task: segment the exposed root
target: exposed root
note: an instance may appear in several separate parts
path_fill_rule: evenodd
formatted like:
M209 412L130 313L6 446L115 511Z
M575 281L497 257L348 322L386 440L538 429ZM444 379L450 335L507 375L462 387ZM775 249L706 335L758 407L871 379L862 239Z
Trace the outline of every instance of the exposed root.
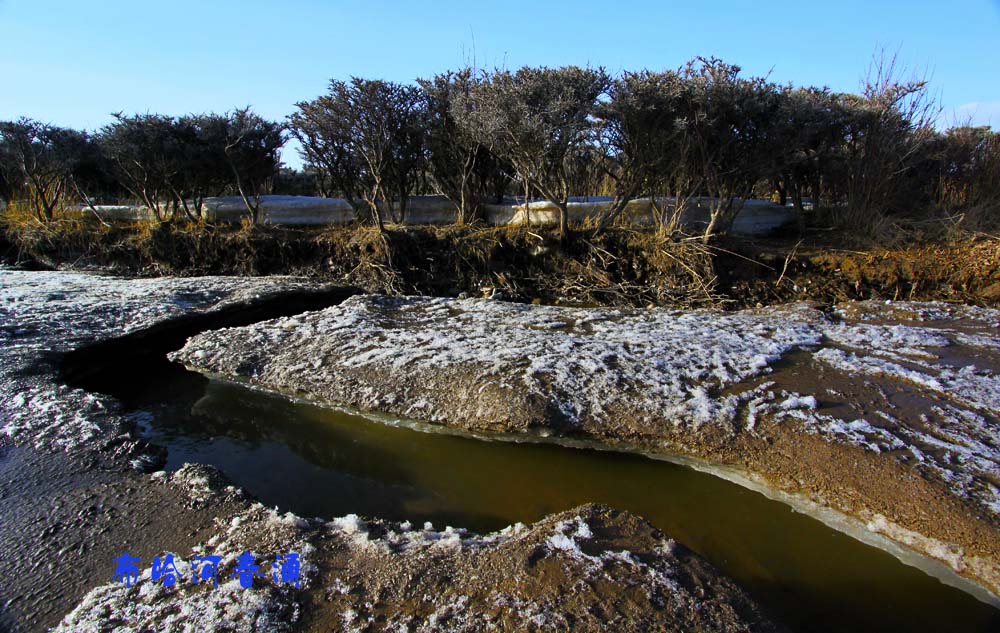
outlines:
M699 239L648 230L612 228L597 236L580 230L561 243L555 230L537 227L431 226L399 226L383 233L371 226L342 226L323 229L299 229L247 224L240 227L171 223L99 224L83 213L44 224L29 217L12 220L8 214L0 228L0 252L11 262L109 268L120 273L144 275L243 275L298 274L319 277L377 293L496 297L519 301L581 305L709 307L731 308L806 299L828 302L850 299L939 299L997 306L1000 301L1000 238L964 233L961 239L911 243L892 248L861 244L845 251L840 234L816 234L810 239L753 241L733 239L705 244Z

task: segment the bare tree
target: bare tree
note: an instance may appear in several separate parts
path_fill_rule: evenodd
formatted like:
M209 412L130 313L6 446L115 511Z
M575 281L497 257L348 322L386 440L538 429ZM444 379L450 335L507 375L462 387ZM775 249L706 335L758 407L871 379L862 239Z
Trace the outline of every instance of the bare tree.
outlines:
M21 194L24 186L24 181L14 148L13 144L8 137L0 132L0 199L8 203L13 202L17 196ZM0 130L13 123L11 122L0 122Z
M630 201L641 195L649 195L657 225L667 231L675 230L686 202L701 183L688 175L690 144L683 118L686 113L685 101L688 97L685 84L677 73L641 71L636 73L627 72L611 84L608 101L598 106L599 137L605 161L604 170L614 182L614 200L600 220L598 233L607 227L625 208ZM674 196L673 213L668 213L667 197Z
M454 110L460 127L511 164L525 187L525 209L532 190L559 208L559 238L566 236L568 199L570 195L569 161L574 151L590 139L593 132L592 119L598 99L607 89L610 79L604 70L571 66L557 69L525 67L514 73L504 70L494 71L472 88L467 102Z
M795 207L801 214L804 210L803 203L806 190L810 191L814 208L820 206L821 180L837 157L845 141L849 117L841 96L831 93L827 88L795 88L785 87L779 92L780 108L773 127L768 177L772 179L781 196L781 204L786 204L786 198L790 196Z
M175 120L171 117L153 114L127 116L122 113L115 113L115 122L103 128L99 140L106 154L112 161L114 172L122 186L154 213L155 217L162 222L171 218L171 205L176 212L178 184L184 165L180 148L181 139L175 128Z
M0 144L0 200L9 203L14 199L18 189L18 179L13 175L17 172L4 144Z
M225 135L227 116L214 114L200 114L181 117L173 120L171 126L174 139L172 146L175 156L176 166L173 170L173 177L165 181L171 197L175 216L178 209L182 209L186 218L194 222L202 217L204 199L209 196L221 195L230 184L231 179L224 154Z
M988 127L963 126L950 129L933 141L937 170L933 185L933 191L936 203L944 212L967 228L990 227L1000 220L1000 133L994 132Z
M154 212L159 221L177 218L181 210L190 221L200 218L204 197L231 190L240 195L253 222L259 221L260 195L279 166L278 152L285 140L282 125L262 119L247 108L224 114L190 115L178 118L153 114L128 116L118 113L115 122L102 131L101 142L115 174L124 188Z
M752 193L755 183L765 174L769 153L773 151L776 138L773 134L780 106L777 88L762 78L740 78L738 66L727 64L715 58L697 58L686 65L681 74L692 92L684 122L691 139L691 169L704 177L704 187L711 199L710 216L703 237L706 242L716 235L728 233L736 217Z
M479 205L488 194L492 180L502 168L490 149L474 137L468 129L457 123L468 114L462 110L472 106L471 95L473 87L481 80L469 66L457 71L436 75L431 79L417 80L424 93L426 117L426 143L429 167L434 190L456 205L456 222L463 225L477 216Z
M592 133L586 141L572 149L568 154L566 160L566 168L568 188L572 195L586 199L592 196L602 196L610 178L607 169L609 165L609 161L598 139L598 129L596 124Z
M336 192L345 198L354 210L359 219L363 216L359 209L359 202L362 198L361 167L356 164L353 130L353 118L350 114L346 99L335 98L331 95L323 95L312 101L296 103L298 111L289 117L291 134L301 143L300 153L308 168L317 171L319 183L329 183L329 187L323 186L326 196Z
M302 141L304 155L310 163L324 169L338 185L353 207L356 197L361 197L367 205L374 222L382 232L384 226L381 209L385 209L394 222L404 222L409 197L416 186L424 160L424 116L422 95L419 88L380 80L368 80L354 77L350 83L331 81L329 94L312 101L297 104L299 111L291 117L293 133Z
M225 117L226 126L223 153L231 174L233 186L243 201L252 223L256 224L260 222L261 197L267 184L277 172L280 164L278 153L285 141L284 125L266 120L252 112L250 107L234 110Z
M84 132L48 125L26 118L22 118L16 121L0 123L0 151L3 155L0 165L11 197L18 191L26 195L39 220L43 222L52 221L55 211L74 188L74 177L87 153L91 138Z
M905 70L898 63L896 56L882 52L875 55L863 83L861 96L845 96L845 105L851 111L844 145L845 183L847 202L846 224L857 227L871 226L872 222L882 215L905 211L913 203L905 186L907 176L919 161L934 135L933 124L940 110L927 91L927 80L914 78L904 79Z

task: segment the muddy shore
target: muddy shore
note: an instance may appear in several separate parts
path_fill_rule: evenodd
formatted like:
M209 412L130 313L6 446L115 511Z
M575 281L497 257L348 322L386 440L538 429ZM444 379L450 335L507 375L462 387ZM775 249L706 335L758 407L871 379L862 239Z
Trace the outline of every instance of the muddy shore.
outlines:
M331 521L306 520L262 508L209 467L187 466L176 472L143 474L158 467L158 451L133 437L131 423L113 398L63 384L58 370L60 357L79 348L201 314L227 314L231 325L303 310L292 298L307 293L332 305L344 297L314 282L285 278L249 279L220 278L131 280L80 274L0 270L0 368L2 428L0 435L0 540L7 555L0 564L0 626L15 631L46 630L62 621L61 630L100 630L128 625L168 630L187 626L215 630L326 630L331 626L404 624L435 630L475 629L492 623L510 629L565 627L597 631L613 621L620 630L779 630L743 591L700 559L638 517L591 505L498 534L481 536L347 517ZM170 590L150 581L148 566L139 584L131 589L110 581L111 559L126 550L146 564L154 556L174 552L183 573L194 555L214 553L228 566L241 551L303 553L303 585L298 589L267 584L257 591L240 591L234 579L212 592L186 584ZM412 569L424 569L416 583Z
M929 303L847 303L827 313L805 304L739 312L581 309L522 305L491 301L358 296L328 310L198 335L172 357L192 368L289 394L476 431L581 438L641 451L681 454L736 468L766 485L840 511L872 530L950 566L955 571L1000 594L1000 451L995 444L1000 406L1000 311Z

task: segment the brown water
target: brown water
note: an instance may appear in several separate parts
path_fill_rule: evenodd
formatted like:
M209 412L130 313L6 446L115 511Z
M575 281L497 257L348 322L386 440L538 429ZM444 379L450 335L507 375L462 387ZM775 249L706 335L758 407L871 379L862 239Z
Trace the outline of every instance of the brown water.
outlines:
M351 513L417 522L431 521L439 529L449 524L487 532L518 521L527 522L588 502L600 502L641 514L675 539L694 549L750 591L775 617L798 631L1000 631L1000 611L903 563L887 553L864 544L778 502L714 476L671 463L628 454L546 445L491 441L416 431L313 405L296 402L177 370L166 379L157 379L144 391L131 390L126 399L146 437L169 448L168 469L193 461L213 464L266 504L307 516L333 517Z

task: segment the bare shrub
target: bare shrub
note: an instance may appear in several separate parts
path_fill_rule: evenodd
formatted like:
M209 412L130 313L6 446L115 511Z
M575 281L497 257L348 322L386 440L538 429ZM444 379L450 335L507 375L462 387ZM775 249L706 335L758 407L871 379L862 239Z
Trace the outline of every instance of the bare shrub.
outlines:
M278 151L285 141L282 125L263 119L246 107L224 114L207 114L176 117L154 114L133 115L115 114L116 121L102 130L100 141L115 175L125 189L150 209L160 221L175 219L181 211L188 220L195 221L201 218L203 198L231 191L241 196L247 208L248 216L255 224L259 219L259 197L279 167Z
M496 180L506 182L509 178L499 158L471 134L468 128L459 125L458 121L467 114L462 110L471 106L471 91L482 80L470 66L457 71L436 75L432 78L417 80L423 91L426 116L426 149L433 190L450 201L456 207L456 222L461 225L477 218L479 206L496 188Z
M936 200L946 215L953 218L960 228L973 231L992 229L1000 222L1000 133L993 132L989 127L963 127L951 128L937 139L939 167L936 186Z
M393 222L404 222L408 199L417 185L424 161L424 116L422 95L419 88L381 80L368 80L355 77L348 83L332 80L329 93L312 101L296 103L298 111L290 117L292 133L302 142L303 156L307 163L323 171L356 209L359 197L367 205L370 216L380 231L385 230L380 208L385 208Z
M9 201L19 197L24 198L30 205L39 221L47 222L52 220L55 212L78 188L77 178L92 152L91 139L85 132L44 124L25 117L13 122L0 122L0 167L3 171L4 197Z
M908 214L919 203L915 195L920 190L907 180L923 158L934 135L933 124L940 110L929 93L927 80L912 78L904 79L905 69L899 65L896 56L887 55L883 52L875 56L864 80L860 96L844 95L844 105L849 111L847 128L843 143L844 185L846 200L845 225L864 230L878 224L882 216Z
M684 118L687 112L688 87L677 72L642 72L626 73L611 84L608 101L598 105L597 116L600 127L598 137L603 149L605 171L613 182L613 201L598 225L598 232L603 231L625 208L630 201L641 195L649 195L657 225L668 233L678 228L680 212L703 181L690 170L691 137ZM667 201L668 196L675 197L671 213Z
M571 195L571 159L576 151L591 139L593 132L592 118L598 99L606 90L610 80L605 70L570 66L556 69L526 67L514 72L496 69L475 85L454 110L459 127L502 159L510 163L524 185L526 207L532 191L559 208L559 235L562 240L566 236L568 200Z
M248 108L237 109L222 117L224 136L221 135L223 157L231 176L230 182L243 201L252 225L260 222L260 197L268 184L277 172L280 164L278 153L285 141L284 125L263 119Z

